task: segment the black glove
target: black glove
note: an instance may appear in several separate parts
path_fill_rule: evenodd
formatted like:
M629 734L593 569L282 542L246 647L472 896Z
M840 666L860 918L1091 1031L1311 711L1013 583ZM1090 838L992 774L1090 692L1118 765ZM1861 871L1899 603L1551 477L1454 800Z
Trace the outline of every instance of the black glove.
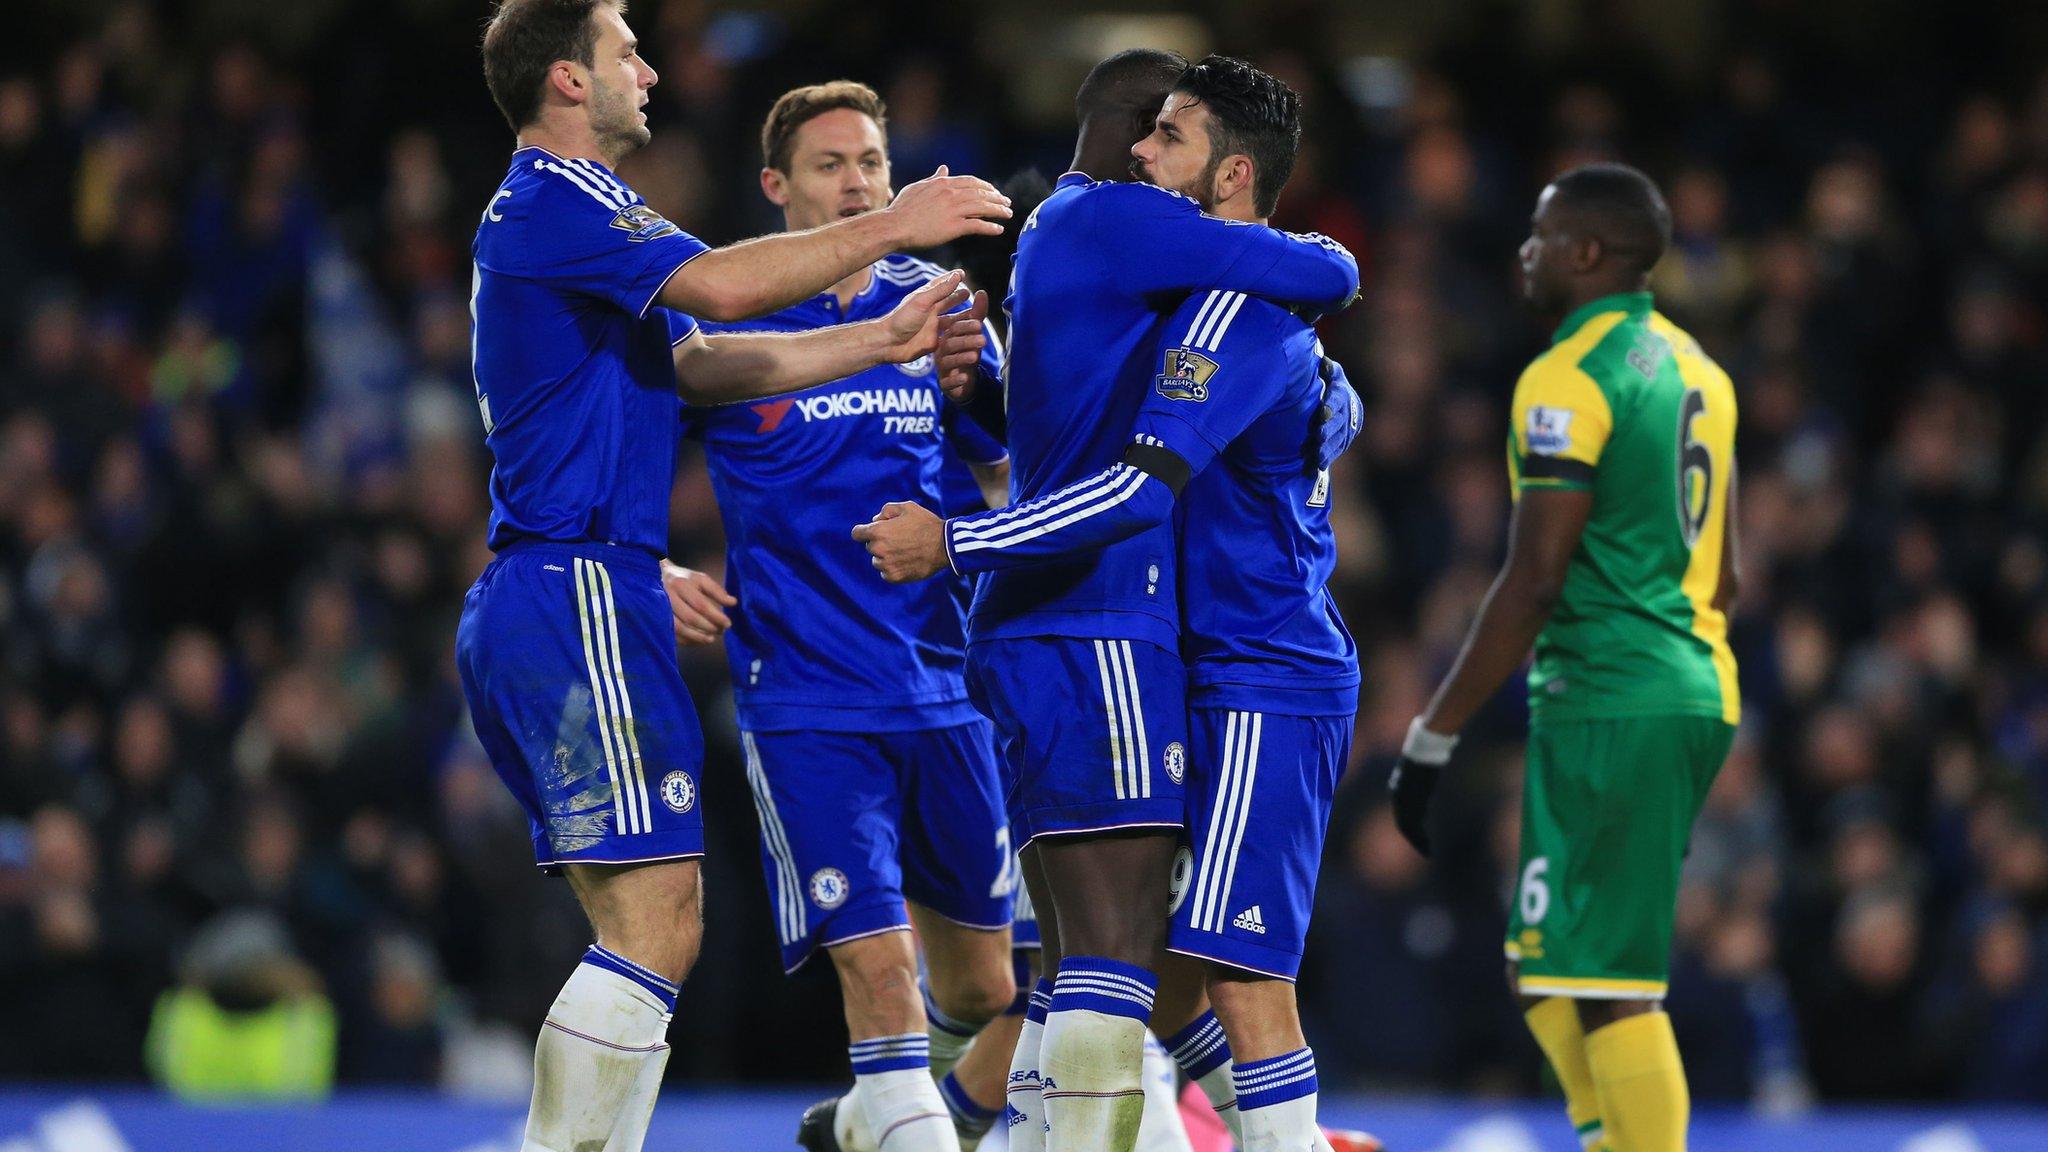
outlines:
M1431 800L1442 772L1441 766L1422 764L1403 755L1389 780L1397 827L1406 840L1425 858L1431 854L1427 817Z
M1411 722L1403 745L1401 757L1389 781L1397 827L1404 837L1422 856L1429 857L1431 850L1427 821L1430 804L1443 770L1458 739L1429 731L1419 717Z

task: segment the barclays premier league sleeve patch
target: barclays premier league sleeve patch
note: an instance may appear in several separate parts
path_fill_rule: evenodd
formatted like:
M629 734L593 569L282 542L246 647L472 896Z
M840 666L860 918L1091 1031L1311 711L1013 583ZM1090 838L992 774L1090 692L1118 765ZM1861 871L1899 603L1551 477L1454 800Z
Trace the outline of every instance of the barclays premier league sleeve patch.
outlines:
M611 227L628 232L628 242L639 243L676 234L681 230L643 202L629 206L619 211L610 223Z
M1218 369L1218 362L1190 349L1177 347L1166 350L1163 357L1162 372L1155 377L1155 389L1166 399L1199 403L1209 399L1209 382Z
M1563 453L1571 444L1569 429L1574 415L1571 409L1542 406L1533 406L1527 410L1526 440L1528 452L1534 455L1554 456Z

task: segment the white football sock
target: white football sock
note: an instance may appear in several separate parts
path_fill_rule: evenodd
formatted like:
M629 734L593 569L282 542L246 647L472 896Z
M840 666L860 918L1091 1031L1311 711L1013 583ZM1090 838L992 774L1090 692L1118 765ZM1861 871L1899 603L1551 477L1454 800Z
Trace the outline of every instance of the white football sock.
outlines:
M923 990L930 1054L931 1074L935 1080L943 1079L959 1061L974 1041L978 1027L949 1016L939 1008L927 984Z
M950 1114L929 1071L928 1038L921 1032L854 1042L848 1046L856 1081L855 1095L859 1100L878 1152L958 1152Z
M1047 1152L1131 1152L1135 1145L1144 1105L1142 1075L1144 1038L1156 983L1154 975L1142 968L1106 957L1063 957L1042 1042L1041 1068L1048 1129Z
M1143 1065L1144 1103L1135 1152L1192 1152L1192 1147L1179 1113L1177 1068L1170 1055L1156 1039L1148 1034L1145 1038Z
M665 1040L678 988L615 952L594 945L565 983L541 1028L535 1051L535 1081L521 1152L580 1152L592 1148L639 1149L669 1050Z
M1324 1146L1324 1139L1316 1122L1317 1078L1312 1050L1306 1047L1270 1059L1236 1065L1233 1076L1245 1135L1243 1152L1295 1152Z
M1197 1084L1230 1131L1233 1140L1241 1149L1245 1144L1235 1085L1232 1081L1232 1054L1220 1022L1212 1011L1207 1011L1182 1030L1163 1042L1184 1073Z
M1006 1088L1005 1124L1010 1152L1044 1152L1047 1134L1046 1117L1042 1098L1040 1065L1044 1026L1050 1007L1055 982L1048 978L1039 980L1029 996L1025 1021L1020 1032Z

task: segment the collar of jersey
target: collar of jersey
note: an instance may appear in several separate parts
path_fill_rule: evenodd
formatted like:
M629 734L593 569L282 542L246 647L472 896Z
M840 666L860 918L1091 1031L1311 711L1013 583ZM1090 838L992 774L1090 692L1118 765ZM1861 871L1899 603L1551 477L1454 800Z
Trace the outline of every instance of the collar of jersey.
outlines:
M515 166L519 155L527 151L538 151L559 162L568 163L566 159L539 145L526 145L516 148L513 154ZM600 160L586 160L586 162L594 164L608 174L613 171Z
M1563 342L1595 316L1614 311L1623 311L1633 315L1647 315L1653 308L1652 293L1645 291L1610 294L1588 302L1568 315L1551 336L1553 345Z

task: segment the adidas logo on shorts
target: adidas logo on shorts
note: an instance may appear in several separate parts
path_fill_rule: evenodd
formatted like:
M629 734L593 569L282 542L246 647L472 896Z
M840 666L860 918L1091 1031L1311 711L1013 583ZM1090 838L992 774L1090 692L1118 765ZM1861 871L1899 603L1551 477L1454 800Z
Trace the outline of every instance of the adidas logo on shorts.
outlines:
M1263 922L1262 911L1260 905L1253 905L1240 913L1233 919L1232 926L1242 930L1264 935L1267 930Z

